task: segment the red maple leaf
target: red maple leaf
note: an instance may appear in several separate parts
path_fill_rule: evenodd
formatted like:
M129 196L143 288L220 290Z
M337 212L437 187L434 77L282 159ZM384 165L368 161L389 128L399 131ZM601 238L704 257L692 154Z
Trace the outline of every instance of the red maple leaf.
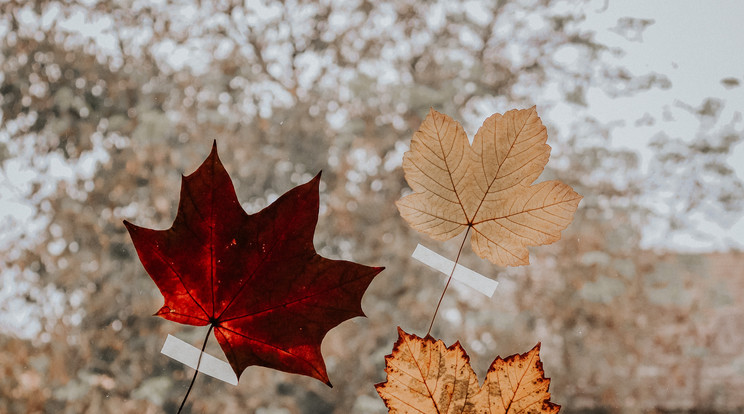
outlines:
M351 262L324 258L315 252L313 237L318 217L320 174L307 183L292 189L260 212L249 216L240 206L230 177L219 159L215 143L209 156L193 174L183 177L178 212L171 229L151 230L125 222L142 264L164 296L164 305L155 315L180 323L198 326L210 325L237 377L249 366L256 365L309 376L330 384L321 352L321 341L328 331L345 320L364 315L360 300L371 281L384 268L366 266Z

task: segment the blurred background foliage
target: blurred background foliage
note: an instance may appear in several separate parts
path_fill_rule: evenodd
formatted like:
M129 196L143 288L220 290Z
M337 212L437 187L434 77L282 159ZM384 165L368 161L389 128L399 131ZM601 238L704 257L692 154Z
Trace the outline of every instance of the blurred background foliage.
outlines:
M640 170L637 152L607 146L612 127L583 112L587 87L600 87L611 96L630 96L670 86L663 73L634 74L599 57L620 52L595 41L594 33L580 29L583 2L536 1L296 1L257 3L237 1L52 0L0 1L0 151L3 209L14 211L0 222L0 411L11 413L68 413L175 412L193 372L159 353L168 332L197 345L206 329L182 326L151 316L163 299L141 266L121 220L126 219L145 227L168 228L175 215L181 174L191 173L205 158L214 139L246 211L257 212L281 194L322 170L321 213L315 243L321 255L387 267L371 286L362 303L368 318L357 318L332 330L322 345L334 389L311 379L254 367L247 370L236 388L200 375L190 401L191 412L322 413L385 413L372 384L384 381L384 360L396 338L396 325L422 336L445 281L409 256L418 242L453 258L460 240L437 244L405 226L393 203L408 190L400 166L411 137L431 106L461 121L471 136L487 114L536 105L543 114L556 104L539 93L550 85L576 113L568 129L561 130L546 118L553 154L543 179L560 178L585 196L574 222L554 245L533 250L530 267L497 269L466 249L461 263L501 282L493 299L458 285L447 295L433 334L448 344L460 339L481 379L494 356L525 352L539 341L554 400L566 411L734 411L744 409L744 336L742 253L733 251L705 255L641 249L642 229L654 222L672 232L700 214L729 223L741 214L744 187L726 160L742 131L713 123L723 103L713 98L688 105L701 124L695 140L656 136L650 168ZM631 18L618 22L617 31L638 35L649 22ZM567 45L578 52L573 62L555 58ZM666 209L652 209L646 200L655 194ZM214 340L208 351L222 355Z

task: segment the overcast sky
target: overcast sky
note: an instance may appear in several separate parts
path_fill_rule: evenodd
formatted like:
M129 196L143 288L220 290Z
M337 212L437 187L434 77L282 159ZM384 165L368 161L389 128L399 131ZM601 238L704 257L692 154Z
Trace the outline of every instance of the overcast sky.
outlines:
M621 1L595 1L586 8L587 19L583 27L596 31L597 40L612 47L619 47L626 52L616 61L638 75L650 72L662 73L671 81L672 87L666 90L655 89L632 97L611 99L598 89L588 91L588 111L602 121L621 120L624 125L613 130L612 146L630 148L641 154L643 166L647 166L651 154L647 144L653 136L662 131L672 138L694 139L700 123L695 116L682 107L686 104L697 108L706 98L713 97L724 101L724 108L714 130L732 123L741 136L744 129L742 114L744 110L744 26L741 20L744 15L744 1L701 1L690 0L660 1L625 0ZM691 232L670 237L664 233L648 232L643 239L646 246L661 246L690 251L724 250L728 246L744 247L744 220L739 219L733 226L725 228L707 220L698 221L697 231L708 235L702 237ZM654 20L642 33L642 38L623 36L612 30L619 18L628 16ZM744 181L744 143L735 147L729 163ZM647 113L658 121L652 125L635 126L635 122ZM741 86L726 86L720 81L725 78L735 78Z

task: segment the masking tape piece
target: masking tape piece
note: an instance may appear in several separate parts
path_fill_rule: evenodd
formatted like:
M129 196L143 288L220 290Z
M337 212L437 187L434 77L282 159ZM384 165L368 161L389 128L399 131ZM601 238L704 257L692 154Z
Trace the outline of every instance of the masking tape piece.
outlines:
M192 368L196 368L201 350L169 334L162 348L161 353L186 365ZM199 365L198 371L210 376L233 385L238 385L238 380L231 366L226 362L204 352Z
M499 282L490 279L482 275L459 264L458 263L452 278L480 292L491 298ZM419 244L418 244L412 255L412 257L429 266L449 276L455 264L454 262Z

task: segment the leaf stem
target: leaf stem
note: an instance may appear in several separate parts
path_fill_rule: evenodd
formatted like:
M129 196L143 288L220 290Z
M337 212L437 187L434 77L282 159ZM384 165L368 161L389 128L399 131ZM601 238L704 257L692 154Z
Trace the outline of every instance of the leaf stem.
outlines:
M195 382L196 377L199 371L198 371L202 357L208 341L209 337L214 326L211 323L202 346L193 377L186 394L176 414L180 414L186 402L192 388Z
M435 310L429 327L427 332L427 336L430 334L437 314L445 294L452 279L461 254L468 236L471 226L468 226L464 237L460 247L452 270L450 274L446 284L440 297Z

